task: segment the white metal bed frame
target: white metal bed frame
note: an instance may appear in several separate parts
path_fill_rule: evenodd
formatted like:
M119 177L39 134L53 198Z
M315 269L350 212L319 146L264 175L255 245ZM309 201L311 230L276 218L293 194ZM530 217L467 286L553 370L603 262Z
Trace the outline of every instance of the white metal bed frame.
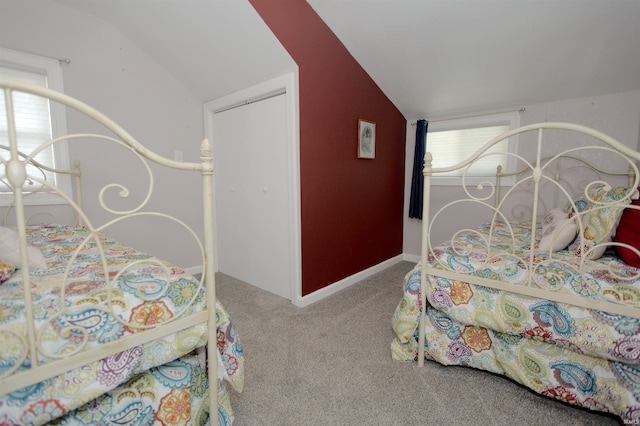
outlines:
M30 369L20 372L13 372L21 363L0 378L1 393L7 393L41 381L90 362L99 360L127 349L206 321L214 326L208 327L207 358L210 420L212 424L218 424L218 359L210 354L217 352L216 323L216 308L213 220L213 173L212 144L205 138L200 145L200 162L185 162L168 159L149 150L108 117L82 102L64 94L42 87L0 78L0 82L7 108L7 120L9 135L9 158L1 155L1 171L13 190L16 203L11 207L15 212L16 228L20 237L21 268L28 322L28 336L26 340L14 333L23 342L25 350L22 362L28 355L33 362ZM90 230L92 236L117 222L144 214L158 216L174 221L183 227L194 239L201 250L203 270L200 287L205 286L207 309L196 314L182 317L178 313L173 319L154 326L148 326L146 330L97 348L85 350L81 346L72 354L67 354L43 365L38 365L38 352L43 350L38 345L39 330L34 326L32 298L27 257L26 227L29 222L25 210L23 185L27 180L62 197L75 210L77 223ZM118 217L96 228L82 210L80 179L80 163L76 160L72 170L54 170L39 164L32 159L35 154L64 139L68 139L90 137L116 143L129 149L145 167L149 177L149 187L145 199L130 211L120 211L110 208L103 197L106 190L118 189L120 197L128 197L128 189L118 184L108 184L103 187L99 195L100 205L104 210ZM15 91L29 93L46 98L73 109L92 119L113 133L116 137L97 134L80 134L66 135L43 144L35 151L26 155L18 151L12 95ZM200 173L202 177L202 192L204 224L203 242L188 225L176 218L162 213L143 211L153 191L153 175L147 160L162 166L184 171ZM75 199L69 194L65 194L46 180L27 176L26 164L33 164L51 172L73 175ZM110 278L108 272L105 276L107 283L116 281L118 277ZM0 333L13 333L5 328ZM61 297L64 298L64 285L62 285Z
M638 188L640 179L638 168L640 153L632 150L606 134L584 126L568 123L545 122L521 127L507 132L488 142L476 152L460 163L449 167L432 168L432 153L425 152L423 173L424 177L421 266L421 299L418 350L418 364L423 367L425 356L425 344L427 276L442 277L511 292L632 317L640 318L640 307L626 304L622 301L600 301L557 292L552 288L541 288L531 281L536 267L533 250L536 234L536 223L545 212L540 195L543 184L553 185L553 202L557 206L571 199L576 193L571 194L563 184L563 173L575 166L569 166L564 170L557 169L560 159L578 159L582 164L578 167L586 167L596 173L597 178L581 182L572 188L585 192L595 184L608 183L600 179L604 176L628 177L628 188ZM531 204L531 250L523 256L515 256L529 271L526 285L516 285L466 274L448 269L445 264L438 264L443 269L427 266L427 261L435 246L431 238L432 227L436 218L459 200L450 202L431 215L431 194L434 175L460 169L466 170L461 181L466 195L465 201L479 204L493 211L491 227L495 221L506 221L509 216L504 200L515 191L518 184L528 184ZM517 154L513 154L526 165L522 168L512 173L502 173L500 166L494 183L486 181L475 188L484 195L472 195L465 184L466 171L476 161L487 155L487 150L501 141L528 132L537 133L534 158L530 162ZM543 157L543 135L547 130L575 132L595 140L594 145L569 148L549 157ZM612 171L576 156L577 152L585 149L597 149L621 159L629 166L623 171ZM506 176L517 176L517 183L501 196L500 179ZM583 273L583 265L589 253L584 251L579 259L579 272ZM580 219L584 215L577 215L578 235L582 235L584 225ZM491 248L489 241L485 241L488 254L500 254ZM627 247L640 256L639 252L632 247L617 243L607 243ZM615 275L615 271L610 266L610 272ZM606 204L607 208L618 204Z

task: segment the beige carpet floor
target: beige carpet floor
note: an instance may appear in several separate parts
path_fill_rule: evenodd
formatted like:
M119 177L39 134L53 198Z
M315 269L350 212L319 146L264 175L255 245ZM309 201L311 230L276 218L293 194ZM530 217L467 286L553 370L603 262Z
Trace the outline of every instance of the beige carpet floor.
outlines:
M391 360L389 345L393 338L391 323L392 314L401 297L403 277L413 266L412 262L402 262L306 308L299 308L284 299L223 274L217 274L217 295L236 324L245 350L246 364L245 390L240 394L231 392L237 425L539 425L619 425L617 418L580 409L540 396L509 380L498 375L462 367L445 367L430 361L422 369L413 363L402 363Z

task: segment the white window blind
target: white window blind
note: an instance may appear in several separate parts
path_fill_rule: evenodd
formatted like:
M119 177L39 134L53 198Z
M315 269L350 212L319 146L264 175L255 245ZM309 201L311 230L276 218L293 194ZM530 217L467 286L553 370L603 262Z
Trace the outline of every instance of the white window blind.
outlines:
M46 99L25 93L14 92L13 97L16 131L19 143L18 149L24 153L30 153L43 143L51 139L51 122L49 104ZM0 73L5 77L43 86L47 86L46 76L0 66ZM9 147L8 128L6 118L6 107L4 100L0 103L0 145ZM35 157L36 161L48 166L55 166L53 147L49 146ZM8 158L8 152L3 149L0 153L4 158ZM47 180L52 180L55 176L47 176ZM33 174L34 170L28 170L29 175ZM28 190L28 185L25 186L24 190ZM7 187L1 189L7 192Z
M448 167L458 164L466 159L488 142L505 132L518 126L518 113L490 115L465 119L451 120L429 123L426 148L432 155L434 168ZM481 160L476 162L469 168L464 168L434 175L435 182L442 185L459 184L459 177L465 174L468 183L475 183L489 177L495 177L498 165L505 172L512 169L515 160L506 153L515 153L517 149L517 138L513 137L498 143L485 152Z
M432 153L437 152L433 157L433 168L445 167L458 164L489 141L510 129L508 125L485 127L435 132L428 135L428 148ZM502 155L492 155L485 158L475 167L469 171L471 176L490 176L495 174L497 166L504 165L506 157ZM486 151L497 154L506 152L508 148L508 141L503 141ZM444 174L449 175L461 175L461 169Z
M18 145L18 150L25 154L31 154L39 147L57 135L66 133L66 120L63 106L52 105L47 99L14 90L12 97ZM61 71L58 61L0 48L0 73L2 77L60 90L62 89ZM37 154L34 158L37 162L52 168L69 169L68 153L66 142L48 146ZM44 175L33 166L27 166L27 176L43 180L62 188L67 192L72 185L68 176L60 176L46 171ZM0 100L0 145L8 147L9 143L6 105L3 93ZM25 198L25 204L41 204L62 203L60 197L53 197L38 193L37 196ZM10 188L3 184L0 188L0 197L5 203L12 198ZM36 188L27 181L22 190L28 192ZM0 149L0 156L6 159L10 156L6 149ZM38 184L37 190L42 190Z

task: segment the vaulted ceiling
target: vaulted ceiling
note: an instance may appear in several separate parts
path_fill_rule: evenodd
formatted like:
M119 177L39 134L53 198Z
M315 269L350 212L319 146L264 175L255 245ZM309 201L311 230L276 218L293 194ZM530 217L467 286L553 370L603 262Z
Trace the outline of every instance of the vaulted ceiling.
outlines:
M307 0L407 119L493 110L531 104L636 90L640 87L640 0ZM294 69L296 65L246 0L163 0L145 1L123 0L56 0L110 22L205 101L236 91Z

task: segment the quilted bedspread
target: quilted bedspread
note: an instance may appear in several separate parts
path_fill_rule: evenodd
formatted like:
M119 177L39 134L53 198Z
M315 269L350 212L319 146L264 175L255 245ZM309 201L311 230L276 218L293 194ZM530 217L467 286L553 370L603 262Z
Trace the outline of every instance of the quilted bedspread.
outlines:
M186 356L151 369L133 377L128 382L55 420L50 424L71 425L151 425L155 424L168 425L202 425L207 424L209 413L208 402L208 384L206 368L203 361L198 356ZM218 395L218 425L232 425L233 415L229 394L224 387L220 387Z
M500 332L530 337L560 345L582 353L633 364L640 364L640 320L608 313L505 292L486 287L429 276L427 280L429 304L451 318L464 323L488 328ZM624 298L627 303L640 303L640 289L634 281L622 279L611 273L611 262L615 259L607 254L597 261L589 261L584 265L583 274L568 265L577 259L568 253L555 252L553 262L544 263L548 255L539 252L537 261L542 265L535 272L535 282L542 286L555 287L556 291L604 300L616 300ZM434 263L435 257L450 268L486 278L517 284L523 283L528 273L517 258L506 255L485 256L483 250L464 254L457 254L448 246L440 245L429 260L436 268L443 269L443 265ZM413 333L417 324L419 313L417 307L420 269L418 265L408 283L402 301L394 316L396 332L401 339L408 339ZM512 224L519 254L530 244L530 234L528 222ZM495 249L512 244L510 231L503 225L494 229L491 245ZM636 269L614 261L615 274L624 277L631 277L637 273ZM483 244L472 231L462 236L465 243L477 249ZM490 232L485 225L480 232Z
M35 322L44 351L38 354L40 363L46 363L58 356L67 354L81 346L96 347L139 332L135 325L152 325L162 321L202 310L205 304L204 289L200 289L198 280L179 268L146 254L136 251L100 234L100 245L91 239L70 264L67 285L61 298L60 278L79 244L85 241L88 233L85 229L59 225L29 226L27 239L44 254L48 268L31 270ZM117 424L149 424L145 419L152 419L163 424L185 424L185 407L198 405L203 396L201 366L190 358L179 359L207 343L207 323L202 323L145 344L140 345L20 390L0 396L0 424L44 424L69 413L78 421L94 425L99 415ZM18 371L29 367L29 357L19 365L23 349L17 336L26 334L26 317L20 273L15 274L0 285L0 375L17 367ZM237 391L243 390L243 350L235 328L223 306L217 302L218 346L226 372L226 378ZM100 246L103 250L109 276L113 279L124 266L136 262L121 274L112 289L107 289ZM147 417L149 405L161 410ZM71 331L67 337L60 332L65 329ZM185 405L187 394L194 400ZM133 385L125 390L121 385L126 383Z
M640 320L502 291L469 283L427 276L427 298L426 357L447 365L465 365L505 375L540 393L577 405L617 414L628 420L640 421ZM637 269L615 262L615 272L623 278L612 276L609 263L613 258L607 254L598 261L589 261L581 275L567 264L576 260L558 251L553 257L567 262L544 262L548 255L540 253L536 261L542 263L535 281L544 287L552 285L559 291L593 298L615 300L622 297L631 302L640 302L640 291L629 277L637 273ZM440 245L428 260L434 266L437 258L448 268L502 281L522 283L528 273L517 259L507 256L485 256L485 250L455 253L448 245ZM391 345L393 359L412 362L417 357L421 267L419 263L406 277L403 296L393 315L393 326L396 336ZM511 235L515 235L516 252L527 249L530 242L529 224L513 224L513 234L504 227L495 228L491 239L492 248L513 247ZM477 233L469 232L461 236L464 247L483 247L483 242ZM485 226L479 231L487 236L490 230Z

